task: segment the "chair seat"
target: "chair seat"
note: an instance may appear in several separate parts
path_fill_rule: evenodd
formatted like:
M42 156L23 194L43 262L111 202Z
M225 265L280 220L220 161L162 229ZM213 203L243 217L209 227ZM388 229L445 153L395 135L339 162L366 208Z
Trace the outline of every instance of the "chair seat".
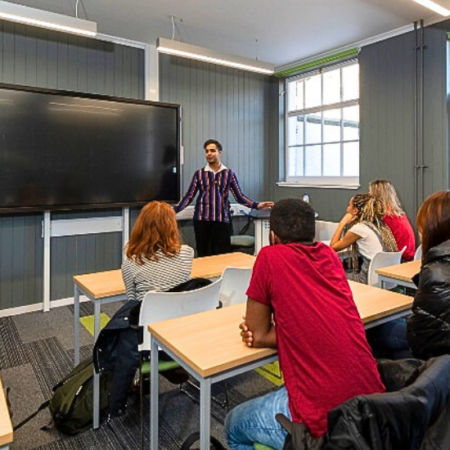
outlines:
M231 236L231 246L236 247L253 247L255 244L255 238L254 236L246 235L234 235L236 236Z
M158 372L162 372L178 368L181 366L176 362L171 360L172 361L159 361L158 364ZM141 371L142 375L146 375L151 373L150 365L150 361L144 361L141 367Z
M272 448L259 443L254 443L253 447L254 449L255 450L275 450Z

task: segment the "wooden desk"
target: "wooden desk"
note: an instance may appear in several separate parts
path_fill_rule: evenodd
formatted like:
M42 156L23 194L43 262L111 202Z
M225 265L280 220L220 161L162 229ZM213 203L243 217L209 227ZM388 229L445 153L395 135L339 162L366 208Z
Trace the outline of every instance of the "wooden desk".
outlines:
M9 449L9 444L13 443L13 429L6 400L4 389L0 378L0 450L5 450Z
M152 334L151 361L151 416L150 421L151 449L158 450L158 346L164 350L200 383L200 439L201 449L209 449L210 429L210 411L211 385L273 361L277 359L276 351L272 349L255 349L245 346L240 337L238 326L242 319L246 304L242 303L233 306L152 324L148 326L148 331ZM409 312L413 299L404 295L357 283L350 282L356 305L366 328L394 319Z
M115 302L125 300L125 286L122 277L121 269L117 270L74 276L74 365L78 365L80 358L80 341L79 337L80 331L80 295L84 294L90 300L94 303L94 343L97 339L100 329L101 305ZM227 254L193 259L191 278L213 278L221 276L225 268L230 267L238 267L242 268L253 267L256 257L243 253L238 252ZM99 403L98 399L99 385L99 378L98 374L94 374L94 412L93 417L94 425L94 429L99 428Z
M410 262L392 266L380 268L375 271L379 276L382 289L386 282L395 283L401 286L408 287L415 289L416 287L412 280L415 275L420 272L421 264L421 260L419 260Z

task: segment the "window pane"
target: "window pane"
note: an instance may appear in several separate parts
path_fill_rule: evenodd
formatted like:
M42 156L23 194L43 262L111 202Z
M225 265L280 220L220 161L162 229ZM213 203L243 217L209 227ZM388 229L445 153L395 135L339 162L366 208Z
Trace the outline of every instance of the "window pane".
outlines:
M305 79L305 108L309 108L319 106L321 105L321 75L319 74Z
M324 96L323 100L323 104L331 104L340 102L340 69L339 69L323 73L323 81L324 87L323 96Z
M359 99L359 64L348 66L342 69L343 85L343 100L345 101L353 99Z
M343 143L343 159L344 157L343 166L343 176L359 176L359 141L354 143Z
M315 114L311 114L306 116L306 144L315 143L321 143L322 139L321 131L322 129L322 124L321 113L317 113Z
M316 145L312 146L305 147L305 176L321 176L321 145Z
M288 132L289 136L288 143L289 146L298 145L303 145L304 121L304 116L289 117L288 128Z
M343 115L344 121L343 119L344 140L359 140L359 106L352 106L354 107L343 108Z
M340 176L340 158L341 160L340 151L340 144L329 144L323 146L323 176Z
M304 164L303 166L304 158L304 147L294 147L289 149L288 172L289 176L293 177L294 176L304 176Z
M294 81L289 83L288 90L289 94L288 105L288 111L300 110L304 108L303 89L303 84L304 84L303 80Z
M324 122L324 131L323 142L336 142L341 141L341 108L336 110L329 110L323 112Z

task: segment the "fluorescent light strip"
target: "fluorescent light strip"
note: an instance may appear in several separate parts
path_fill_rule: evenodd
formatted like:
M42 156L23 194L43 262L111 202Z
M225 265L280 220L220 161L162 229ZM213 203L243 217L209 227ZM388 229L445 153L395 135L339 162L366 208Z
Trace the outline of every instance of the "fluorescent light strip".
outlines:
M216 64L223 65L245 70L253 71L266 74L273 74L275 71L237 63L232 61L209 57L192 53L171 49L163 47L159 47L156 49L160 52L173 55L181 56L212 63Z
M226 53L222 53L211 49L197 46L163 38L159 38L157 42L157 50L162 53L189 58L206 62L235 68L270 75L274 74L274 66L269 63L235 55L231 55Z
M412 0L415 2L421 5L426 7L431 10L445 17L450 16L450 10L447 9L430 0Z
M34 8L13 4L9 2L0 1L0 19L40 27L91 37L97 36L97 26L95 22L85 20L41 10Z

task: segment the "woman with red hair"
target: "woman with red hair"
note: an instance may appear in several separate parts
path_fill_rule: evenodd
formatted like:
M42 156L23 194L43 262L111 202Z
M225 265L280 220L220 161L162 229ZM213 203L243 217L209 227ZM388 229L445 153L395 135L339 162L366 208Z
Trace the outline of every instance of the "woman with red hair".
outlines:
M173 208L166 203L157 201L153 201L144 206L137 219L130 238L126 248L126 259L122 265L122 273L126 289L127 299L141 301L147 292L152 290L159 291L166 291L190 279L192 264L194 253L193 249L186 245L182 245Z
M422 266L419 274L414 277L414 281L418 287L413 304L412 313L407 322L407 333L408 341L414 356L422 359L426 359L444 354L450 354L450 191L441 191L433 194L424 201L417 215L417 225L422 244Z

